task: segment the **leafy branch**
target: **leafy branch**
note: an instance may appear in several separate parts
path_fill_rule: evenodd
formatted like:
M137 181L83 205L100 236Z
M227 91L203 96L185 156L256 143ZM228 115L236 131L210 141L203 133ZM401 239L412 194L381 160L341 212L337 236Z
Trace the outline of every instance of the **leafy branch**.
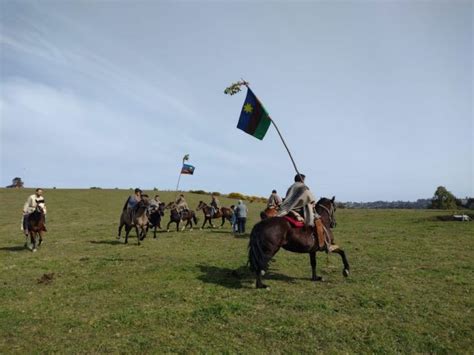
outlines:
M233 83L228 87L224 90L224 93L229 95L233 95L241 91L241 86L248 86L249 83L246 81L242 80L235 83Z

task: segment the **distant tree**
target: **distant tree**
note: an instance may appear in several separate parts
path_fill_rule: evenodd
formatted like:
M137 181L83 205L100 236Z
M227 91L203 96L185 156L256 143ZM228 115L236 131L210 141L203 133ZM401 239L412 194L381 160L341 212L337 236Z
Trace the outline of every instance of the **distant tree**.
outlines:
M436 190L432 199L431 204L431 208L436 209L457 209L456 197L443 186L439 186Z
M24 184L24 183L20 177L14 177L16 178L12 179L12 184L6 187L9 188L23 188Z

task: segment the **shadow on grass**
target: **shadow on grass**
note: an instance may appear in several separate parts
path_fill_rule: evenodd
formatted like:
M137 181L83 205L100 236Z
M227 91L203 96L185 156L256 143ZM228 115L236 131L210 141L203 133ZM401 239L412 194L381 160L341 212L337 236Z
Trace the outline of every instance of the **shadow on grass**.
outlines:
M210 283L233 289L246 288L254 288L255 276L246 265L242 266L236 269L232 269L209 265L196 265L203 274L197 277L198 279L206 283ZM285 281L291 283L295 282L296 279L288 276L270 271L269 270L265 276L265 280L276 280ZM248 285L249 282L252 285Z
M230 235L233 233L229 230L209 230L213 233L222 234L226 234Z
M93 244L102 244L115 245L119 245L124 244L124 243L118 240L103 240L99 241L92 240L88 241Z
M17 252L23 251L27 251L27 250L22 244L21 246L17 246L3 247L0 248L0 251Z

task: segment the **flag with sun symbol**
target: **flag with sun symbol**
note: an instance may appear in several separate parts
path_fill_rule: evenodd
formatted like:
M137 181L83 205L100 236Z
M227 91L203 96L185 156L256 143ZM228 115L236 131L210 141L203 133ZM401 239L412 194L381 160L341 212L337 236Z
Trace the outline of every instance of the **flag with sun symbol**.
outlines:
M241 113L237 127L247 133L261 140L263 139L271 123L271 120L267 112L261 103L258 99L254 94L250 88L248 88L247 94Z

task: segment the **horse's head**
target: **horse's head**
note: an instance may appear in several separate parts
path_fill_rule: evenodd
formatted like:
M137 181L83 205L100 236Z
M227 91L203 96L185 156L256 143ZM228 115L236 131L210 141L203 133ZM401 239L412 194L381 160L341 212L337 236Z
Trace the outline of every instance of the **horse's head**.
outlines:
M202 201L200 201L196 210L198 211L206 207L207 205Z
M176 209L176 203L173 201L169 203L163 208L166 209Z
M139 206L142 207L149 207L150 205L150 201L148 195L143 194L141 197L141 200L139 202Z
M35 212L41 213L42 214L46 214L46 209L45 202L43 201L39 202L38 202L36 206Z
M163 216L164 216L164 212L166 205L164 202L160 202L158 206L158 210L160 215Z
M331 228L335 228L337 223L336 224L335 211L336 211L335 196L333 196L332 199L324 198L324 197L319 200L316 205L316 211L321 215L325 213L327 213L329 221L329 224Z

